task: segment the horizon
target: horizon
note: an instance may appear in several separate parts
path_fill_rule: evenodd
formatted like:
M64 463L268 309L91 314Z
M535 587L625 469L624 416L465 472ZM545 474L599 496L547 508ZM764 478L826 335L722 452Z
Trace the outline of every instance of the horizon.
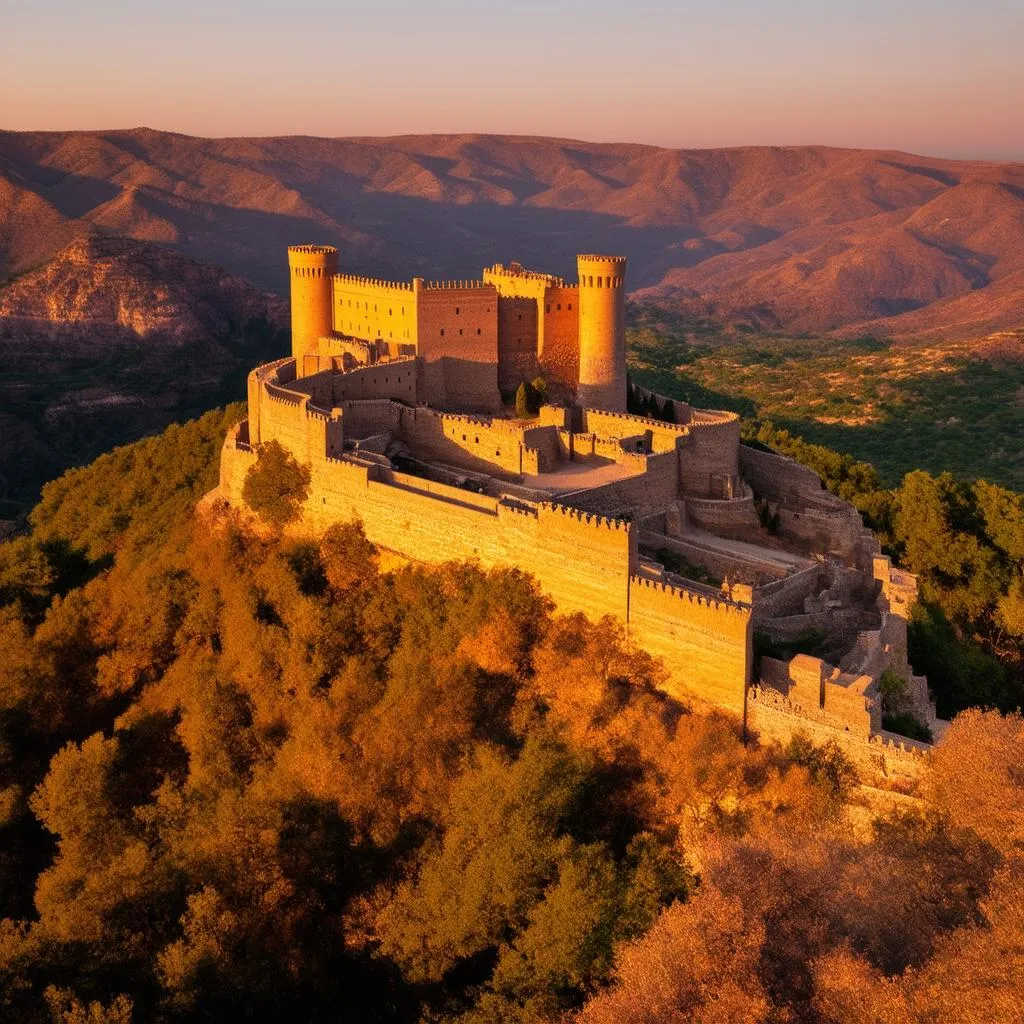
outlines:
M578 144L592 146L630 146L673 152L690 152L762 149L824 149L857 152L895 153L906 156L963 163L1024 164L1024 153L1017 157L985 156L951 156L941 153L902 149L898 147L856 146L816 142L796 143L741 143L712 146L669 146L620 138L604 140L569 136L491 131L447 131L399 132L387 134L329 135L302 132L286 132L267 134L208 134L187 132L142 124L128 127L13 129L0 126L0 134L105 135L144 132L210 141L228 141L290 139L317 139L326 141L387 142L405 138L497 138L525 141Z
M209 138L304 136L342 138L475 134L535 137L684 149L819 146L904 152L949 159L1024 161L1024 122L1017 109L1024 90L1024 69L1015 50L1024 33L1024 8L1007 0L933 3L921 0L847 2L823 9L807 0L726 0L711 10L659 0L638 0L628 12L606 0L565 0L556 6L525 0L512 12L448 0L428 8L401 0L387 9L345 10L321 0L310 0L299 19L262 0L248 6L232 0L211 10L191 0L172 9L145 10L118 0L100 0L86 9L56 0L44 17L26 0L5 0L5 33L0 42L0 98L6 131L112 131L97 124L160 125L156 130Z

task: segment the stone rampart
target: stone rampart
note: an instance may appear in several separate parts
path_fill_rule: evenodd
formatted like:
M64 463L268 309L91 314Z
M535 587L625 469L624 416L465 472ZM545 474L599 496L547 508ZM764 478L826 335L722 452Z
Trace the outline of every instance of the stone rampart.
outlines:
M629 581L629 631L632 638L648 651L663 658L677 695L684 696L689 692L733 710L742 711L745 687L750 675L751 633L751 610L741 605L708 596L695 590L634 576Z

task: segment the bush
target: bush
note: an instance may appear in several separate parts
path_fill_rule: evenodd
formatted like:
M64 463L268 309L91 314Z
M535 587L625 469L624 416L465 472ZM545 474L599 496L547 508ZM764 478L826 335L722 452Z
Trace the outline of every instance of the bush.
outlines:
M252 510L271 525L282 527L298 517L301 505L308 496L310 477L309 467L301 465L275 440L260 446L258 461L248 471L243 488L243 498Z

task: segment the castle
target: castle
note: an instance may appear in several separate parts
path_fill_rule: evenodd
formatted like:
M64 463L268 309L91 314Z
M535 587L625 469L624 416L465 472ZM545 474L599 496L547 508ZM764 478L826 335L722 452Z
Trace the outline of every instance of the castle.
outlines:
M486 567L512 564L532 573L560 610L615 617L637 644L664 660L674 695L734 711L757 733L784 738L800 728L820 741L834 737L861 763L889 776L914 775L927 745L888 733L882 726L880 682L886 671L901 677L909 709L936 734L942 731L924 679L913 675L907 660L907 616L916 596L916 579L891 565L853 507L824 490L815 473L774 452L742 445L737 415L670 402L627 382L625 352L625 258L581 254L576 284L514 264L491 266L474 282L388 282L339 273L335 247L308 245L289 248L293 354L255 369L248 378L248 416L230 432L223 446L217 499L241 507L245 478L265 443L276 440L311 471L299 529L316 533L339 521L359 519L370 541L414 560L474 559ZM550 400L531 418L517 418L508 403L519 384L541 376ZM818 655L768 656L814 636ZM628 412L640 401L660 418Z

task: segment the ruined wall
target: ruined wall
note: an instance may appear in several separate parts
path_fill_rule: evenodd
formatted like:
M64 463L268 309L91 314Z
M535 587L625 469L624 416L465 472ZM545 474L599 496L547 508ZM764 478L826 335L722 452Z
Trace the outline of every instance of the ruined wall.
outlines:
M743 582L758 586L778 580L780 571L777 565L752 559L727 550L700 543L696 538L689 538L685 535L678 537L642 530L638 542L654 551L665 548L681 556L692 565L701 567L714 577L723 581L726 577L735 582Z
M535 299L516 297L498 297L498 387L505 393L514 393L521 382L534 380L539 374L537 355L538 343L538 304Z
M380 339L393 344L416 344L417 336L416 297L411 283L389 282L346 274L335 274L332 284L333 327L335 332L371 342Z
M819 563L783 578L758 587L754 594L754 609L755 619L803 613L806 598L817 593L823 585L824 569Z
M629 583L629 635L648 651L663 658L679 695L684 696L687 690L732 710L743 711L745 687L750 675L750 654L752 647L751 615L748 608L668 584L633 576Z
M747 710L747 727L764 741L773 739L784 743L799 733L807 736L817 745L835 741L857 768L864 780L911 787L921 778L928 764L928 746L909 739L877 734L866 737L860 732L848 731L825 719L812 716L806 708L797 707L771 687L751 687L748 695Z
M823 490L821 480L815 472L790 458L774 452L767 452L741 444L739 451L739 462L742 475L757 496L776 502L783 501L800 506L809 499L820 496Z

